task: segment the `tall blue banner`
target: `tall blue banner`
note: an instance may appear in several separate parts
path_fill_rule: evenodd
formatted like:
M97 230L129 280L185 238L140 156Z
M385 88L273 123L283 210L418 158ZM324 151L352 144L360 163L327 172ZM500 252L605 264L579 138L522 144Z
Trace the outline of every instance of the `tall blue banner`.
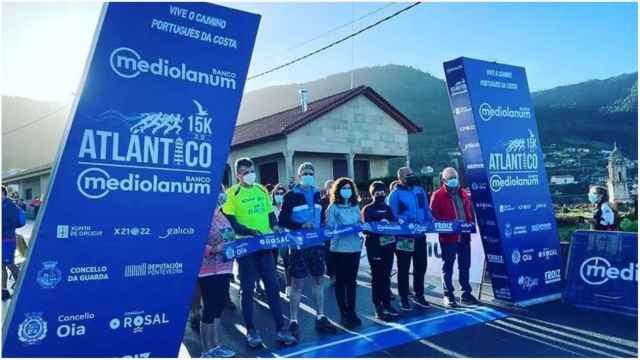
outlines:
M464 171L469 183L491 278L495 297L523 306L559 298L561 294L560 253L555 218L545 171L535 115L524 68L466 58L458 58L444 64L447 86L464 165Z
M567 284L564 295L564 301L575 306L618 313L629 316L638 317L638 233L601 231L577 231L573 234L567 267Z
M84 73L80 91L73 108L53 173L43 211L37 222L29 256L3 328L3 357L175 357L178 353L194 288L234 129L259 22L260 16L206 3L110 3L103 7Z

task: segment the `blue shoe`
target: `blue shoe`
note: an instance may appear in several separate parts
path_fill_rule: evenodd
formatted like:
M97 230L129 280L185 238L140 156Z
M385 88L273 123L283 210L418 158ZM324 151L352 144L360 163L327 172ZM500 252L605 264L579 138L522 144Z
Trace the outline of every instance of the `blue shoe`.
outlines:
M235 356L236 354L235 352L229 349L227 349L219 345L211 349L204 353L202 353L201 357L206 358L231 358Z

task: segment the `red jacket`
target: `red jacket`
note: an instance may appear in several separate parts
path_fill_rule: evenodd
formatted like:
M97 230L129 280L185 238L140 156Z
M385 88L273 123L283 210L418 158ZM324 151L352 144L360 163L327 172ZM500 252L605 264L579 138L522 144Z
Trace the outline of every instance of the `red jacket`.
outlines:
M431 198L431 202L430 206L432 210L432 213L435 220L456 220L457 217L455 204L453 198L446 189L445 185L442 185L439 189L434 192ZM463 202L465 213L466 222L475 222L470 199L466 192L460 188L457 188ZM459 238L459 234L439 234L439 240L447 242L456 242Z

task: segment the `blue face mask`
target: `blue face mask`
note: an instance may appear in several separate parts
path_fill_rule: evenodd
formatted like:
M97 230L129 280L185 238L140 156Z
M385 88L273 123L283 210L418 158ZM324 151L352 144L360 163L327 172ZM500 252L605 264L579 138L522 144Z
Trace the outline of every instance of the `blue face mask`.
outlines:
M348 200L351 198L352 194L352 190L350 189L341 189L340 191L340 195L341 195L343 199Z
M302 175L301 178L301 184L307 186L311 186L315 184L315 180L313 175Z
M450 178L452 179L448 179L446 183L446 186L450 188L457 188L459 184L458 178Z
M589 193L588 196L589 202L593 204L596 204L599 200L599 195L595 193Z

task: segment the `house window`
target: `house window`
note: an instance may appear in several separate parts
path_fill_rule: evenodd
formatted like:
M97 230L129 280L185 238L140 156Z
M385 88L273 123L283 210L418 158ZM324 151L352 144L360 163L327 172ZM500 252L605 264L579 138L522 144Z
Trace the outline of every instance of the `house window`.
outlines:
M25 200L31 200L32 198L32 189L30 188L25 190Z
M347 161L344 159L335 159L332 161L333 175L333 179L337 179L341 177L345 177L348 176L348 172Z
M260 181L263 185L271 184L274 185L278 184L279 180L278 171L278 166L277 162L272 162L268 163L259 165Z
M370 175L370 164L368 160L354 160L354 179L356 183L364 183L368 182Z

